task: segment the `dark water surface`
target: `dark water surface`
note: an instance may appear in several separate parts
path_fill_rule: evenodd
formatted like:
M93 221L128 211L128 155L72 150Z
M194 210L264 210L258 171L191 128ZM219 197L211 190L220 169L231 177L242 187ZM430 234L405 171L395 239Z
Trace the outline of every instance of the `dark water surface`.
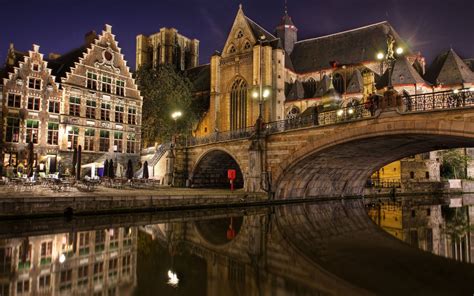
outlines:
M405 197L399 200L339 200L286 206L240 209L175 212L161 212L111 216L77 217L70 219L49 219L0 221L0 296L13 295L474 295L474 229L470 226L474 217L474 208L461 198Z

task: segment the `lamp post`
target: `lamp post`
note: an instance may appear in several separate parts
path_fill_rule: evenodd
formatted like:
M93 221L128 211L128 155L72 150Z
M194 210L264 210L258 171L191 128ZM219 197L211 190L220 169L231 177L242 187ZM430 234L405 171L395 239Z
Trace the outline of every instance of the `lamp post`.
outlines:
M181 116L182 118L182 112L180 111L176 111L171 114L172 119L175 121L175 132L174 139L176 139L172 142L175 142L176 141L177 127L177 121Z
M259 110L258 123L261 123L263 120L263 101L270 96L270 90L267 88L264 89L263 84L263 68L262 64L263 56L263 41L267 38L263 35L259 37L260 53L259 74L259 86L258 91L254 90L252 94L252 97L259 100ZM261 126L256 127L259 129L260 127Z
M381 61L381 77L383 74L383 67L384 61L387 65L388 77L388 87L389 89L393 89L392 80L391 82L392 73L394 65L396 58L395 54L399 56L400 56L404 53L404 49L401 47L397 47L394 51L395 40L392 35L388 35L387 44L387 49L386 53L382 52L378 52L376 55L377 60Z

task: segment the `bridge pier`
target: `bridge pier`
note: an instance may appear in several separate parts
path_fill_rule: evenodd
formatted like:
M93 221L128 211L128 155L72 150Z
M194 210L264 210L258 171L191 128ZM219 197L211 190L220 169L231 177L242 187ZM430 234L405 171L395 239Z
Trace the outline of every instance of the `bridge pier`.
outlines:
M265 166L266 160L266 141L264 137L259 137L252 140L248 150L249 163L248 166L248 172L246 180L244 187L247 192L262 192L266 190L265 186L266 180L266 170Z

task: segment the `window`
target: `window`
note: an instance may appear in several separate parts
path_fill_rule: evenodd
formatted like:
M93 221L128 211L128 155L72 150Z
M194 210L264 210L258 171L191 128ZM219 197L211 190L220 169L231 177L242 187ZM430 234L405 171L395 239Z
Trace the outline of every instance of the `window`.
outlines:
M110 144L109 131L107 131L101 130L100 133L99 150L102 152L108 152L109 150Z
M105 248L105 240L106 234L104 230L97 230L95 234L95 252L100 252L104 250Z
M425 177L426 179L430 179L430 175L429 172L425 172Z
M135 153L135 138L136 138L135 134L132 133L127 135L127 153Z
M60 101L56 101L50 100L49 102L48 111L51 113L60 113Z
M78 145L79 129L80 128L72 126L67 128L68 140L68 149L72 149Z
M251 48L251 46L249 42L246 42L244 46L245 51L246 50Z
M12 248L8 247L4 247L0 248L0 274L8 273L11 271L12 259ZM1 289L0 292L1 294Z
M123 116L124 111L124 107L122 106L116 106L115 109L115 122L119 123L123 123L124 121L124 114Z
M109 260L109 277L112 277L117 275L119 273L117 272L118 266L118 258L114 258Z
M26 127L26 143L28 143L32 142L33 144L37 144L38 142L39 125L39 121L33 120L27 120Z
M241 129L246 127L247 115L247 85L245 81L241 79L237 79L233 84L231 89L230 112L230 126L231 130Z
M135 107L129 107L128 110L128 124L132 124L133 125L137 124L136 121L136 114L137 112Z
M8 94L8 107L21 108L21 95L13 94Z
M237 37L238 39L243 37L244 35L242 31L240 29L237 34Z
M96 101L92 100L87 100L86 103L86 118L95 119L96 117L96 108L97 106Z
M98 78L97 74L91 72L87 72L86 86L88 89L97 90L97 82Z
M110 243L109 246L111 249L116 248L118 248L119 240L118 242L119 236L119 230L118 228L114 228L109 230L109 239Z
M28 81L28 87L32 89L40 90L41 88L41 79L33 78L29 78Z
M79 236L79 254L81 255L85 255L89 254L89 233L87 232L83 233L80 233Z
M229 54L230 52L231 54L236 52L236 50L234 46L231 46L229 50Z
M337 92L341 94L345 92L345 87L344 80L341 74L337 73L334 75L333 82L334 88L335 88Z
M102 92L111 93L112 79L113 78L104 75L103 77L102 75L102 89L101 87Z
M47 275L43 275L39 277L39 279L38 284L40 289L46 289L50 287L51 283L51 275L49 274Z
M94 151L94 146L95 130L91 128L89 128L85 130L84 145L84 150L87 151Z
M132 245L132 229L128 227L129 228L124 228L123 243L124 246L128 246Z
M101 103L101 120L108 121L110 121L110 113L111 105L108 103Z
M77 282L78 286L83 286L88 284L88 265L83 265L85 266L80 266L78 269L78 277Z
M410 244L415 247L418 248L418 233L416 229L412 230L409 231L410 239Z
M315 79L311 78L309 78L305 83L304 81L303 85L305 93L305 98L311 98L315 97L317 86Z
M43 242L41 245L40 256L40 263L41 265L46 264L50 264L52 259L52 241L48 241L50 242Z
M103 269L104 263L102 262L96 262L94 265L94 281L101 281L103 277Z
M123 148L123 133L121 132L114 132L114 152L116 152L121 153Z
M27 280L17 282L17 294L28 293L30 289L30 281L29 279L25 279Z
M39 72L40 68L38 64L34 63L32 65L32 70L36 72Z
M122 259L122 273L125 274L130 274L131 268L131 254L126 254Z
M21 244L19 248L19 252L18 269L21 270L26 269L30 269L31 263L31 255L32 245L30 244L29 243L26 247L25 244Z
M19 141L20 122L20 118L7 118L6 140L6 142L18 143Z
M410 178L413 179L415 178L415 174L412 170L412 172L410 172Z
M72 283L72 269L67 269L69 270L62 270L60 274L60 290L62 290L71 289Z
M29 110L33 110L38 111L40 110L40 98L30 97L28 97L28 102L27 107Z
M121 80L116 80L116 94L120 96L124 96L125 82Z
M76 116L80 116L80 98L76 97L70 97L69 102L69 115Z
M0 295L5 296L9 296L10 286L10 284L8 283L0 283Z

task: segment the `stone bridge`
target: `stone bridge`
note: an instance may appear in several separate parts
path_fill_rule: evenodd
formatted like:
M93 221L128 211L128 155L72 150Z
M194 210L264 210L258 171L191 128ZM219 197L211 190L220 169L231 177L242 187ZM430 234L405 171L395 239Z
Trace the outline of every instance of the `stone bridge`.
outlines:
M236 185L250 192L263 190L273 192L278 199L300 197L361 195L366 181L374 171L391 162L409 156L430 151L462 147L474 147L474 91L470 89L459 92L447 92L417 95L403 98L394 92L388 91L372 111L364 105L310 115L311 116L262 125L260 130L251 129L229 133L224 133L203 139L194 139L185 145L178 145L176 150L175 171L182 174L176 174L175 184L186 182L193 187L228 187L227 169L237 169Z

